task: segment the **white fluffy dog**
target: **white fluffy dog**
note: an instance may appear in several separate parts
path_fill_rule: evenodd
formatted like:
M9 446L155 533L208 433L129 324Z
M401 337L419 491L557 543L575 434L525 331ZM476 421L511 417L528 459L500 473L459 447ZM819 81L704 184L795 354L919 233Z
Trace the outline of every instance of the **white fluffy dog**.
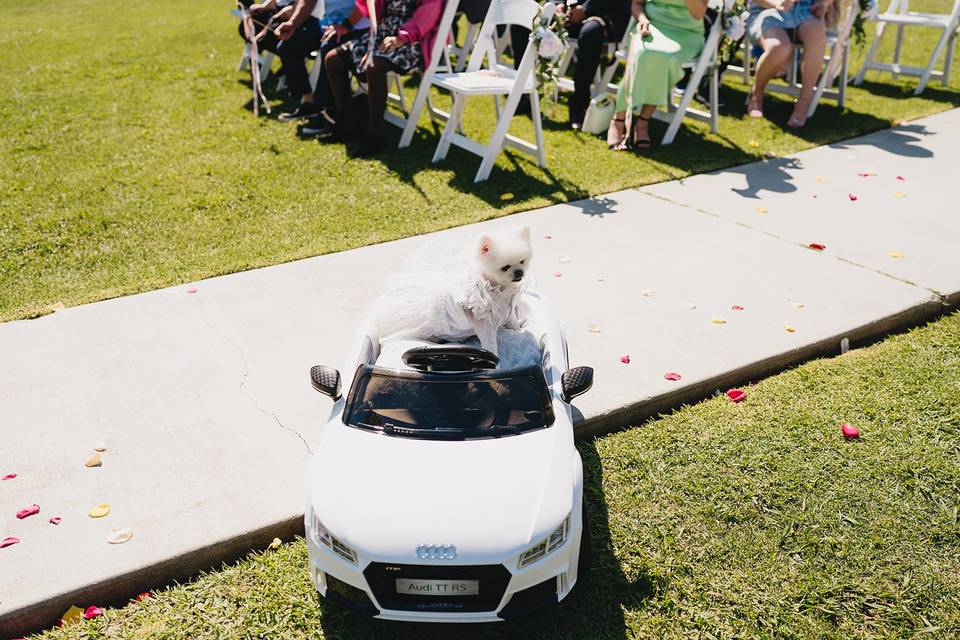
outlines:
M416 256L414 268L391 277L387 280L387 292L377 301L374 311L377 329L381 342L397 338L416 338L443 341L458 341L476 335L484 349L497 354L497 333L500 328L519 329L525 322L520 303L532 257L529 227L525 226L504 232L482 234L473 242L467 245L427 246Z

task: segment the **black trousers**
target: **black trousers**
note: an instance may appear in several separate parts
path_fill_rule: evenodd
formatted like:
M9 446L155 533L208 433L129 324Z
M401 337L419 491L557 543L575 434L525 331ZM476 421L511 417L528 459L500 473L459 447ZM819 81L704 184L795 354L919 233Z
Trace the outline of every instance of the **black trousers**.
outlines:
M298 97L310 93L311 91L305 60L310 53L321 48L322 31L319 22L316 18L310 17L288 40L280 42L277 52L282 62L288 88L293 96ZM318 82L318 88L322 84Z
M268 51L276 54L279 40L273 33L272 26L257 42L258 49ZM254 17L254 30L258 33L262 30L272 16L274 12L264 13ZM244 28L243 21L240 21L238 30L240 37L246 42L247 40Z
M602 58L604 45L607 39L607 28L597 20L588 20L571 28L570 35L578 38L577 61L573 79L575 88L569 104L571 110L583 111L588 107L591 97L590 88Z

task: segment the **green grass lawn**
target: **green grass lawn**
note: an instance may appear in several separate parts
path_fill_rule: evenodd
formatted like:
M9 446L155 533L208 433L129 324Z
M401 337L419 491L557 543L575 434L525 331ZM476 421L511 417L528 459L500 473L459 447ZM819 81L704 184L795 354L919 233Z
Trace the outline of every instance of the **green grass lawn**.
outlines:
M871 75L863 88L851 89L846 111L825 104L805 132L785 131L790 103L768 97L770 121L752 121L743 116L744 85L731 76L721 93L726 106L717 136L698 124L683 129L674 145L642 155L610 153L601 139L566 131L564 106L547 123L548 170L540 170L525 156L511 153L501 158L488 183L477 186L471 181L480 160L454 148L447 161L435 167L429 163L439 134L424 120L412 148L371 161L347 160L343 147L299 140L292 125L249 113L248 74L234 70L241 48L229 2L185 0L109 2L105 0L52 0L6 5L0 25L0 122L0 321L37 315L58 302L71 305L435 230L554 203L742 163L764 153L788 153L960 105L960 64L948 90L932 84L919 99L911 94L915 82ZM915 31L909 36L905 62L919 62L933 46L933 33ZM470 109L466 128L476 134L492 130L492 106L485 101ZM948 10L949 0L917 0L916 8ZM515 127L520 134L530 134L530 121L522 118ZM856 70L862 48L850 65Z
M869 348L810 363L747 388L747 400L737 405L722 397L691 406L640 427L581 444L594 542L594 567L581 591L551 613L515 623L474 627L393 624L355 617L320 602L308 578L306 549L302 540L260 553L184 584L163 590L145 602L108 610L104 618L47 633L44 638L206 638L210 637L317 638L456 638L595 639L704 637L829 638L958 637L960 623L960 314L956 314ZM860 427L861 440L845 442L838 426L843 420Z

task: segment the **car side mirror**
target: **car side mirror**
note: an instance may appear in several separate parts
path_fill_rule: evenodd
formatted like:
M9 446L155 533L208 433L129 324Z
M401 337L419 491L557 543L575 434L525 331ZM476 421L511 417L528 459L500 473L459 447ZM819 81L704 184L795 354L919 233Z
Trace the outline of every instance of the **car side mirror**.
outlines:
M574 398L586 392L592 387L593 381L593 368L586 366L582 366L569 369L563 373L561 378L562 394L562 399L568 403Z
M340 399L341 381L339 371L331 367L320 365L316 365L310 368L311 383L314 389L319 392L329 396L334 400Z

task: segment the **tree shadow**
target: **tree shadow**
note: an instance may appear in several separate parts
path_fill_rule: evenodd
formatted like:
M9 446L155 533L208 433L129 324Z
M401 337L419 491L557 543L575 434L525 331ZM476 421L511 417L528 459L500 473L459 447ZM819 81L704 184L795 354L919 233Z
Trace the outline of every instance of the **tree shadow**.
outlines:
M921 96L915 96L916 81L905 83L895 83L870 81L866 79L857 87L876 96L897 99L921 98L950 104L954 107L960 107L960 92L941 85L928 84Z
M322 601L321 629L325 638L351 640L374 638L405 640L456 640L525 638L529 640L567 638L599 640L622 640L631 636L624 617L624 607L637 607L655 591L654 581L645 574L634 580L626 578L614 553L609 528L608 509L602 485L602 465L594 440L577 442L584 466L584 488L592 540L593 565L589 572L581 575L573 593L555 607L528 618L508 622L467 625L421 624L386 622L351 614Z

